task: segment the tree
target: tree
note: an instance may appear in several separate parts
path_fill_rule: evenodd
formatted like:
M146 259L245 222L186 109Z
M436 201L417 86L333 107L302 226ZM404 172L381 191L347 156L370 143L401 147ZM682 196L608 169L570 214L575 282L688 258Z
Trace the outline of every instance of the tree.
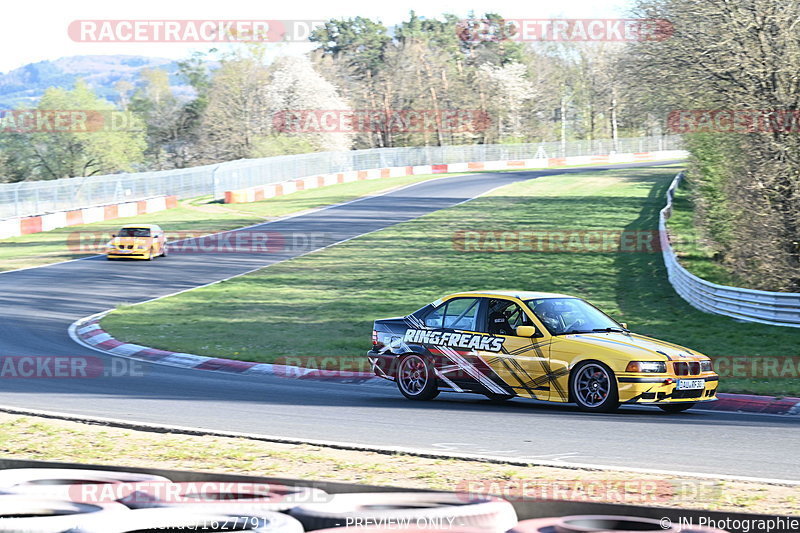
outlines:
M348 66L353 68L356 76L362 78L374 77L382 67L386 50L392 39L388 36L386 26L361 16L350 19L332 19L325 23L323 27L313 31L308 40L319 44L319 48L323 53L344 61Z
M147 155L152 167L159 169L184 167L186 162L185 149L189 141L189 118L186 113L184 104L172 92L167 71L157 69L145 69L139 74L145 84L134 95L130 108L144 118L147 130Z
M524 64L516 63L508 63L502 66L494 66L488 63L480 66L478 70L479 79L493 95L491 103L492 115L496 118L498 138L519 138L523 136L523 126L525 121L522 115L524 103L535 96L533 85L527 78L527 70Z
M635 14L645 18L670 20L673 30L669 39L638 42L628 50L628 75L636 75L636 84L651 87L650 110L661 113L665 123L669 111L715 109L752 113L752 117L766 116L765 126L728 131L712 131L688 137L694 160L689 174L698 208L698 220L718 246L723 261L739 277L754 287L776 290L800 290L800 150L796 109L800 109L800 85L797 78L800 67L800 37L796 30L796 22L800 16L800 2L793 0L778 2L770 0L709 0L699 3L688 0L639 0Z
M0 139L5 157L5 165L9 181L42 180L105 174L134 170L135 166L143 161L145 145L143 124L138 118L130 114L120 114L110 102L98 98L86 84L79 81L73 90L50 88L45 92L35 109L47 117L47 111L60 111L73 110L87 113L92 126L88 128L78 127L61 131L15 131L2 133Z
M270 111L267 93L267 87L269 80L269 71L263 63L263 53L257 50L253 53L238 53L221 61L221 66L213 73L208 92L208 102L202 119L200 144L207 162L225 161L251 157L257 139L269 133L270 129Z
M284 57L277 60L272 67L271 79L266 89L266 103L272 116L280 118L281 113L301 111L302 113L331 110L337 112L347 112L351 108L339 95L336 88L315 71L309 59L304 57ZM273 128L268 138L259 140L261 144L287 146L288 138L294 138L299 141L299 146L313 149L308 151L342 151L350 149L352 142L350 133L339 131L326 132L321 130L296 134L277 131ZM263 148L255 151L255 156L264 156ZM274 137L285 137L278 141Z

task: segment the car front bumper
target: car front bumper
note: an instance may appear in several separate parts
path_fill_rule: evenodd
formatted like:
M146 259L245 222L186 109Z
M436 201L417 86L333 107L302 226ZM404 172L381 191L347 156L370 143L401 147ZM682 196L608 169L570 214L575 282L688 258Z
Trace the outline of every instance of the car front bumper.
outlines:
M639 374L622 374L617 377L619 389L619 400L623 403L653 403L657 404L672 403L687 403L715 401L719 378L717 374L707 373L701 375L689 376L658 376ZM679 389L679 381L699 381L704 381L703 388Z
M106 252L106 256L109 258L119 258L142 259L147 259L151 253L147 250L115 250Z

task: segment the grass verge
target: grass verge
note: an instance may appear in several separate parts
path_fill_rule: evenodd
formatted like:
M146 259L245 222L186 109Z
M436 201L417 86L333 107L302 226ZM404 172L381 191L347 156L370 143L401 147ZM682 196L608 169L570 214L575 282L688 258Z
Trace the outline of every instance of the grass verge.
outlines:
M156 466L160 468L314 480L323 480L438 490L466 490L488 492L509 498L543 498L548 496L579 501L623 503L638 505L732 511L747 511L768 514L792 514L786 511L798 508L796 487L745 482L701 480L659 475L536 466L517 466L458 459L435 459L406 455L344 450L308 445L274 443L238 438L192 436L149 432L33 417L0 414L0 448L4 457L92 464L108 464L136 469Z
M125 307L105 317L103 327L118 339L169 350L269 363L284 357L330 357L362 359L370 344L372 319L406 314L448 293L474 289L522 289L560 292L584 297L640 333L691 347L714 357L731 356L759 357L800 355L800 330L749 323L739 323L726 317L701 313L682 300L669 285L659 251L619 252L464 252L454 245L454 236L464 230L549 231L589 230L602 232L655 231L666 190L677 171L675 167L626 169L584 174L548 176L507 186L478 199L358 238L337 246L222 283L145 304ZM721 380L721 391L795 396L800 394L799 380L731 378Z
M151 214L69 227L7 239L0 241L0 271L37 266L94 255L98 252L78 244L95 242L104 244L115 230L127 223L153 223L161 225L168 234L189 231L206 234L238 228L306 210L343 202L390 189L432 179L451 176L456 174L431 174L359 181L306 190L253 203L227 205L213 202L210 196L181 201L179 207Z

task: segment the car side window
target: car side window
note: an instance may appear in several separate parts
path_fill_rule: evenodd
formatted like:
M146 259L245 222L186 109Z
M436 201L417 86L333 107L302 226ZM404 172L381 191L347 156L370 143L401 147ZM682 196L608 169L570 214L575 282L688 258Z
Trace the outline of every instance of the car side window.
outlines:
M447 303L443 321L443 327L448 328L472 331L476 331L476 323L479 306L479 300L476 298L459 298L450 301Z
M442 319L446 304L435 309L428 313L424 320L426 326L434 328L442 328Z
M488 303L487 319L488 323L487 331L491 334L498 335L515 335L517 327L523 325L531 325L528 317L516 303L507 300L499 299L491 299Z
M477 319L479 307L479 299L475 298L456 298L434 309L427 314L424 319L425 325L432 328L444 328L459 329L473 331L477 331Z

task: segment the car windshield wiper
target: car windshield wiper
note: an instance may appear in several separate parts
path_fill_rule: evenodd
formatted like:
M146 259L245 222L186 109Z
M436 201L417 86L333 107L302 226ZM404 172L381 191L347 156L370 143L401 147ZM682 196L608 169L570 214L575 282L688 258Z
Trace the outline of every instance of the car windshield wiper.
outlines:
M630 331L630 330L620 327L609 327L607 328L597 328L590 331L593 332L621 332L626 333Z
M554 334L557 335L562 335L579 334L583 334L596 332L593 330L571 330L565 332Z
M615 332L628 333L631 331L625 328L617 327L609 327L607 328L597 328L589 330L570 330L565 332L554 334L557 335L586 334L590 333L609 332Z

